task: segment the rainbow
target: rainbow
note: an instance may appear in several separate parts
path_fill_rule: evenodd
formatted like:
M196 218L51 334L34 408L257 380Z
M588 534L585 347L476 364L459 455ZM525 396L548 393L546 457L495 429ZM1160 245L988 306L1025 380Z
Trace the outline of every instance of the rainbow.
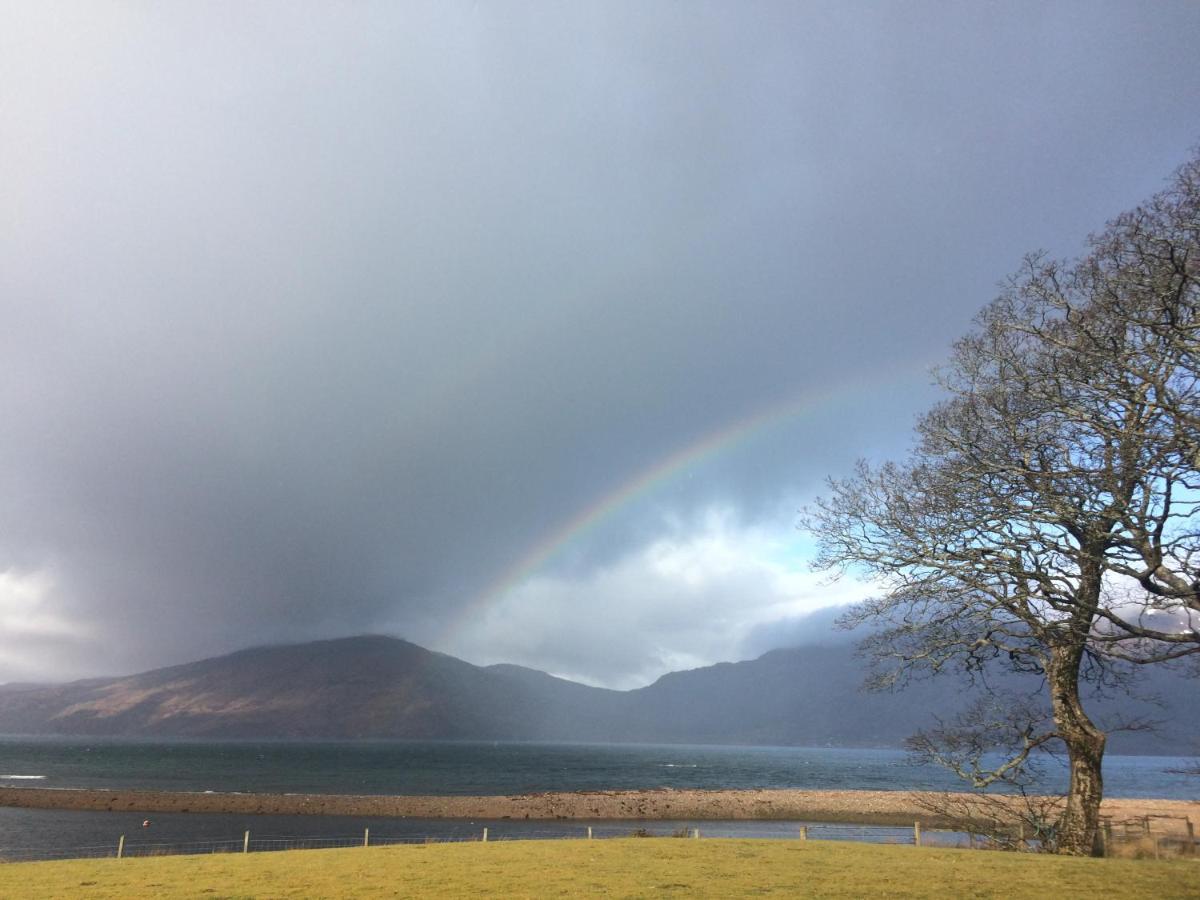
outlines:
M730 423L671 453L633 476L543 537L483 589L451 622L442 634L449 639L484 610L531 577L572 543L584 537L638 499L662 488L688 469L759 437L777 425L817 413L875 390L882 382L901 383L915 382L917 376L926 377L929 370L927 365L910 365L901 370L863 380L846 381L824 390L807 390Z

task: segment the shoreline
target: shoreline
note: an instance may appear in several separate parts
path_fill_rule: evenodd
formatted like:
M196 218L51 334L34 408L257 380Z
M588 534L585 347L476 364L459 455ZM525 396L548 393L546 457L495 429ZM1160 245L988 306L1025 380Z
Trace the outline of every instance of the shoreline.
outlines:
M507 796L430 796L233 793L19 787L0 787L0 807L91 811L378 816L425 818L513 819L722 820L792 820L881 825L910 825L918 819L932 828L950 821L930 810L930 802L946 795L934 792L849 790L684 790L592 791L537 793ZM1103 801L1102 814L1117 822L1159 818L1154 830L1183 828L1185 819L1200 823L1200 801L1112 798ZM954 794L955 802L970 802L971 794Z

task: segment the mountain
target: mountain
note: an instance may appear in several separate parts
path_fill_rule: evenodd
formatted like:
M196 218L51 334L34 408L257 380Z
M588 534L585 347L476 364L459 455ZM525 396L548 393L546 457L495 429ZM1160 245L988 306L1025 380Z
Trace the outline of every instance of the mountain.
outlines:
M396 638L369 636L293 645L265 647L121 678L93 679L57 685L9 685L0 687L0 733L194 737L363 738L769 744L784 745L894 746L937 715L948 716L960 702L960 684L929 679L894 694L861 693L862 667L848 646L777 649L757 659L668 674L647 687L626 692L594 688L515 665L477 666ZM1193 723L1200 720L1200 698L1192 683L1170 673L1154 672L1143 689L1166 699L1156 717L1185 725L1159 734L1115 734L1111 747L1118 752L1194 752ZM1145 713L1144 707L1121 699L1104 705L1104 715Z
M616 739L672 743L734 743L763 745L897 747L915 731L935 725L935 716L947 720L977 696L961 681L948 676L914 681L901 690L875 693L863 691L864 665L849 645L778 649L749 662L727 663L662 676L656 683L629 694L636 698ZM1133 697L1122 694L1089 698L1088 709L1103 727L1139 719L1155 720L1154 731L1113 731L1108 746L1113 753L1194 755L1200 745L1200 696L1195 679L1161 667L1142 670ZM999 689L1037 691L1041 682L1029 676L992 676L991 684Z
M580 726L591 696L612 693L512 667L481 668L402 640L373 636L244 650L225 656L115 679L98 679L53 686L11 686L0 690L0 732L217 737L264 736L290 738L537 739Z

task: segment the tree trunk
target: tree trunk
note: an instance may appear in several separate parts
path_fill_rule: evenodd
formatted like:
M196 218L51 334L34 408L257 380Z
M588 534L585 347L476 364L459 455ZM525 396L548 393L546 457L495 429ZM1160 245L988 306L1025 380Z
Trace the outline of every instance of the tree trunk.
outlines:
M1058 853L1070 855L1092 855L1097 845L1100 806L1103 794L1102 763L1107 736L1095 726L1083 709L1079 695L1079 668L1082 657L1082 647L1055 647L1047 673L1056 728L1066 746L1070 767L1070 776L1066 808L1058 823L1057 843Z

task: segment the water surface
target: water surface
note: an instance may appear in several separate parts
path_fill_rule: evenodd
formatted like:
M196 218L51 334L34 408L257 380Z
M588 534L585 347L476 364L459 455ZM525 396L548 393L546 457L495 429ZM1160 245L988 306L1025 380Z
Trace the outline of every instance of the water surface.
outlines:
M549 791L678 789L794 789L959 790L963 784L941 768L913 765L901 750L690 745L654 745L359 741L315 742L287 741L182 741L23 737L0 739L0 785L21 786L228 792L429 795L499 795ZM1193 760L1171 757L1108 756L1104 762L1107 796L1194 799L1200 794L1200 778L1171 772L1196 765ZM1047 771L1045 790L1061 790L1065 782L1062 768Z

